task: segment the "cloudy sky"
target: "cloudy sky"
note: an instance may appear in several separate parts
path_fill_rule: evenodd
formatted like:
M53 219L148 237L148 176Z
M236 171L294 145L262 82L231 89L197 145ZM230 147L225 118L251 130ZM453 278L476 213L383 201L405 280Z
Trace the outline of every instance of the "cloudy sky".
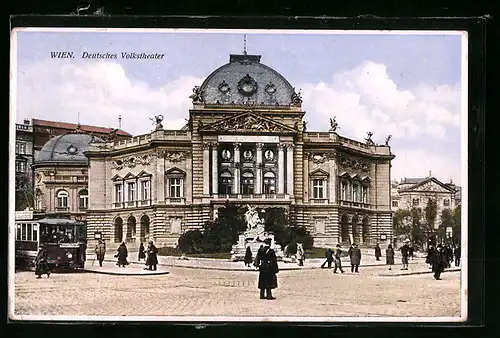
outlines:
M338 134L361 141L366 137L366 132L371 131L375 142L381 144L390 133L392 151L396 156L393 164L392 179L399 180L403 177L424 177L430 172L443 181L461 182L461 76L461 35L426 35L367 34L349 35L336 33L328 34L268 34L247 32L247 53L262 55L261 62L281 73L293 86L302 91L304 109L309 131L328 131L330 117L336 116L340 128ZM80 112L80 123L117 128L120 114L122 118L122 129L134 135L149 133L153 127L150 118L161 113L165 117L164 126L169 129L182 128L191 106L190 96L194 85L200 85L211 72L229 61L229 55L243 52L243 33L148 32L44 32L20 31L17 35L17 106L16 121L20 122L25 118L37 118L75 123ZM166 55L162 60L127 60L120 57L120 52L161 53ZM117 60L90 60L81 58L82 52L95 53L119 53ZM51 52L58 51L75 52L75 59L51 59Z

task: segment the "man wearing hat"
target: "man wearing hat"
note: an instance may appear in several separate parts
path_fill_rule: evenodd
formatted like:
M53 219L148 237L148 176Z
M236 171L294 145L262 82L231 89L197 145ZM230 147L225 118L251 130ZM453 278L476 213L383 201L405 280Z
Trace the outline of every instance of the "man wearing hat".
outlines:
M255 261L255 265L259 270L259 274L258 287L260 290L260 299L267 299L271 300L275 299L272 295L272 289L278 288L277 281L277 277L276 275L279 271L278 267L277 258L274 250L270 248L271 242L271 238L266 238L264 241L264 245L258 250Z
M148 243L147 254L146 265L148 266L147 270L157 270L158 259L157 258L158 249L154 246L153 241L149 241Z
M434 273L434 278L437 280L441 280L440 276L443 271L444 271L445 267L445 254L443 248L441 244L437 245L437 249L433 255L432 262L432 270Z
M404 244L401 248L400 250L402 255L402 262L403 266L401 270L408 270L408 265L409 247L409 239L406 239Z

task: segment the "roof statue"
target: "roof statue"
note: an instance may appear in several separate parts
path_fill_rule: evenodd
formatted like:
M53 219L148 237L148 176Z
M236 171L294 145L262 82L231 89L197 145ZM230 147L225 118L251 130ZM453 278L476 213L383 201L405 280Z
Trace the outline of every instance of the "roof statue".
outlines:
M331 126L329 131L331 132L335 132L337 130L338 126L338 124L336 120L336 116L332 118L330 118L330 126Z
M163 126L161 122L162 122L164 118L163 115L159 115L149 119L154 122L152 123L155 124L155 131L162 130L163 130Z
M374 135L373 134L372 132L367 132L367 138L364 140L366 140L366 144L369 145L375 145L372 139L370 138Z
M292 99L292 104L296 105L298 106L302 104L302 98L300 90L297 92L296 93L295 88L293 88Z
M389 142L392 137L392 135L388 135L388 136L385 141L385 145L388 146L389 146Z
M193 103L202 103L204 102L203 95L203 91L200 86L194 86L193 90L193 94L188 97L191 98Z

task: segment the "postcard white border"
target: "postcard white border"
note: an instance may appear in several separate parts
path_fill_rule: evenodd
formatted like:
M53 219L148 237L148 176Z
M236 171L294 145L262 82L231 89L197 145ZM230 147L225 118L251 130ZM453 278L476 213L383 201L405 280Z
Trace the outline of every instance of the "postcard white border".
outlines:
M28 27L11 29L10 90L10 112L9 127L15 131L17 102L17 32L70 32L79 33L83 32L130 33L173 33L234 34L296 34L319 35L456 35L462 36L461 99L461 148L462 228L461 245L463 252L461 274L461 317L380 317L376 316L364 317L235 317L161 316L149 316L145 317L131 316L58 316L15 315L14 311L15 301L15 261L14 234L15 204L9 203L8 213L9 217L8 270L9 275L8 280L8 312L10 320L51 321L57 322L72 321L125 321L200 322L322 322L334 325L344 322L395 322L406 323L417 322L422 323L463 322L467 320L468 288L468 228L467 224L468 218L468 123L468 37L467 32L463 31L371 30L317 30L313 29L301 30L266 29L217 29L125 28L71 28ZM9 182L15 182L15 151L15 133L10 133L9 142ZM9 184L9 201L14 201L15 197L14 185Z

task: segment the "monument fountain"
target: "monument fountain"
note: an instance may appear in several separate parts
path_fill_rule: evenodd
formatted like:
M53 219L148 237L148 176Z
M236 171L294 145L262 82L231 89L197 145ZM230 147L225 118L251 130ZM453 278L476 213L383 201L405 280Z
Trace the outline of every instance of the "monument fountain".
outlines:
M264 220L260 218L258 212L254 206L247 205L248 210L245 214L245 221L247 225L247 229L244 233L239 235L238 243L232 247L231 258L234 261L243 261L246 253L246 248L249 246L254 259L260 246L264 244L264 240L267 238L271 238L271 248L275 250L279 262L283 259L283 252L281 246L275 242L274 234L268 233L265 230Z

